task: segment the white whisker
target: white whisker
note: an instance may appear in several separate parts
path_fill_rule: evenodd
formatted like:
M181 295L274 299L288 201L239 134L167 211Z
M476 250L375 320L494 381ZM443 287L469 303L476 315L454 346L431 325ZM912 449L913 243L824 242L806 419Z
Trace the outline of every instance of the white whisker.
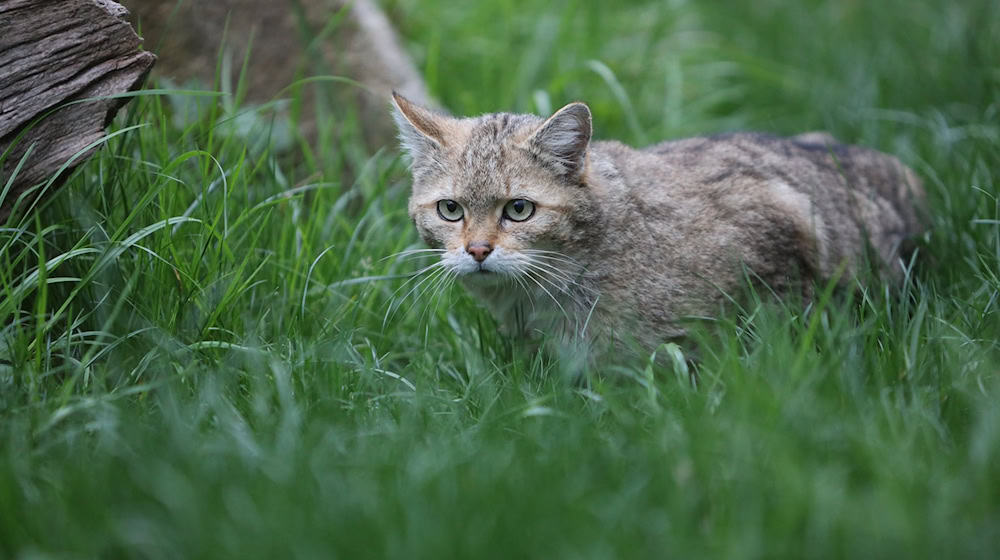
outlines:
M575 279L572 273L567 271L552 264L543 261L533 260L531 264L545 268L551 274L565 283L567 287L572 286L589 297L597 295L597 290L589 284L580 282L579 279L582 275L583 271L581 268Z
M525 263L525 270L535 272L539 277L543 279L551 286L558 291L569 295L568 289L571 283L564 277L555 272L551 271L533 263Z
M559 252L534 249L528 249L521 251L521 253L534 258L563 262L579 268L584 268L582 263L571 257Z
M442 297L450 288L457 274L452 270L447 270L445 274L437 281L435 283L434 291L431 297L433 300L433 314L436 314Z
M561 255L541 253L536 253L532 251L525 251L522 253L536 259L543 259L551 261L562 262L578 267L583 267L580 263L574 259Z
M567 273L559 269L543 263L530 261L524 264L525 266L537 271L544 273L561 282L564 286L559 289L565 292L567 287L576 283Z
M438 278L447 271L442 265L436 270L428 275L412 287L406 295L401 298L401 301L405 301L412 294L428 282ZM424 292L420 292L417 294L421 294Z
M533 275L531 270L529 269L525 271L525 276L530 279L541 289L545 292L548 296L559 308L568 320L569 316L565 309L555 296ZM551 284L551 281L547 280L546 278L542 277L547 282Z
M431 249L426 248L422 249L417 249L405 250L383 257L379 262L391 259L402 260L407 260L411 258L428 257L442 254L447 251L443 249Z
M514 283L522 289L528 300L531 305L532 311L533 313L535 310L535 302L528 285L524 281L519 275L511 275L510 277Z
M582 294L586 295L588 298L596 295L596 290L588 284L582 283L563 270L555 267L549 264L535 261L530 263L531 266L543 269L554 278L562 282L564 285L562 289L565 293L570 294L570 288L576 288Z
M416 279L426 272L438 267L443 267L443 263L439 262L436 262L421 269L411 274L407 281L394 291L390 298L391 299L400 291L405 288L408 284Z
M442 273L436 274L432 280L424 285L424 286L415 296L415 301L424 304L419 316L418 321L422 323L426 314L430 314L431 303L435 301L440 301L438 287L446 280L450 273L447 269L443 269ZM425 299L425 297L430 291L430 297Z
M446 270L443 263L439 261L432 264L421 269L414 274L390 296L390 302L383 320L383 329L388 322L406 299L416 290L430 279L438 277ZM396 298L396 294L403 290L408 285L421 276L423 276L405 295L400 298ZM425 275L429 271L431 272Z

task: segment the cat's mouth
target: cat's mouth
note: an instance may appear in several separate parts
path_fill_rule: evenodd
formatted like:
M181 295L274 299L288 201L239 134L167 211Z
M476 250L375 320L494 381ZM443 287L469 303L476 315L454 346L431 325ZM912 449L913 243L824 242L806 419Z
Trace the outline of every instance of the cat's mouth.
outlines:
M480 260L475 259L463 249L452 251L446 254L442 258L446 267L458 275L477 280L488 281L513 275L519 272L517 258L513 255L509 254L501 247L497 247L487 257Z
M503 280L507 276L503 271L499 271L491 267L487 268L481 263L477 263L477 267L461 275L466 279L474 284L485 285L495 285Z

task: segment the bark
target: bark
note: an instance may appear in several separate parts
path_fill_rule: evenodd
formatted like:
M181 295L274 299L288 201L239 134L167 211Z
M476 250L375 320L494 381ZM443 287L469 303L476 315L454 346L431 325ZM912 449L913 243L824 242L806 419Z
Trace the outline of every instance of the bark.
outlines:
M153 53L138 50L141 41L126 20L127 10L117 3L107 0L0 0L0 154L6 153L0 172L0 191L13 179L10 190L0 206L0 221L5 221L21 194L49 181L65 164L70 163L44 193L51 194L70 169L85 161L96 148L93 144L104 136L107 125L129 98L89 99L131 91L140 87L155 60ZM18 211L23 211L35 194L30 194L18 204ZM30 146L31 152L14 177L14 171Z

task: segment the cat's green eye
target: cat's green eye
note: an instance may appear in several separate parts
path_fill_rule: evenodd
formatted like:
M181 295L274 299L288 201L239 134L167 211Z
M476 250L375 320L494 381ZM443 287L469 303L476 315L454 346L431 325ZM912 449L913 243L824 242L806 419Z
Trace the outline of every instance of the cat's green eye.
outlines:
M524 221L531 217L534 213L535 209L534 203L525 199L513 199L506 204L504 208L504 216L510 220L519 222Z
M437 209L441 218L447 221L455 222L461 220L464 214L464 210L460 204L453 200L447 199L441 200L437 203Z

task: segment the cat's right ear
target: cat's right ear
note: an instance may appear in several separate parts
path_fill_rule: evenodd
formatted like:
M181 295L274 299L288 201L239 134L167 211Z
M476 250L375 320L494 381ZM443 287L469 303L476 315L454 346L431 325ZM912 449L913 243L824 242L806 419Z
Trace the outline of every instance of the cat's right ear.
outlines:
M437 114L430 110L415 104L394 91L392 94L394 107L393 116L399 130L399 136L403 147L415 163L439 154L446 145L446 128L449 117Z

